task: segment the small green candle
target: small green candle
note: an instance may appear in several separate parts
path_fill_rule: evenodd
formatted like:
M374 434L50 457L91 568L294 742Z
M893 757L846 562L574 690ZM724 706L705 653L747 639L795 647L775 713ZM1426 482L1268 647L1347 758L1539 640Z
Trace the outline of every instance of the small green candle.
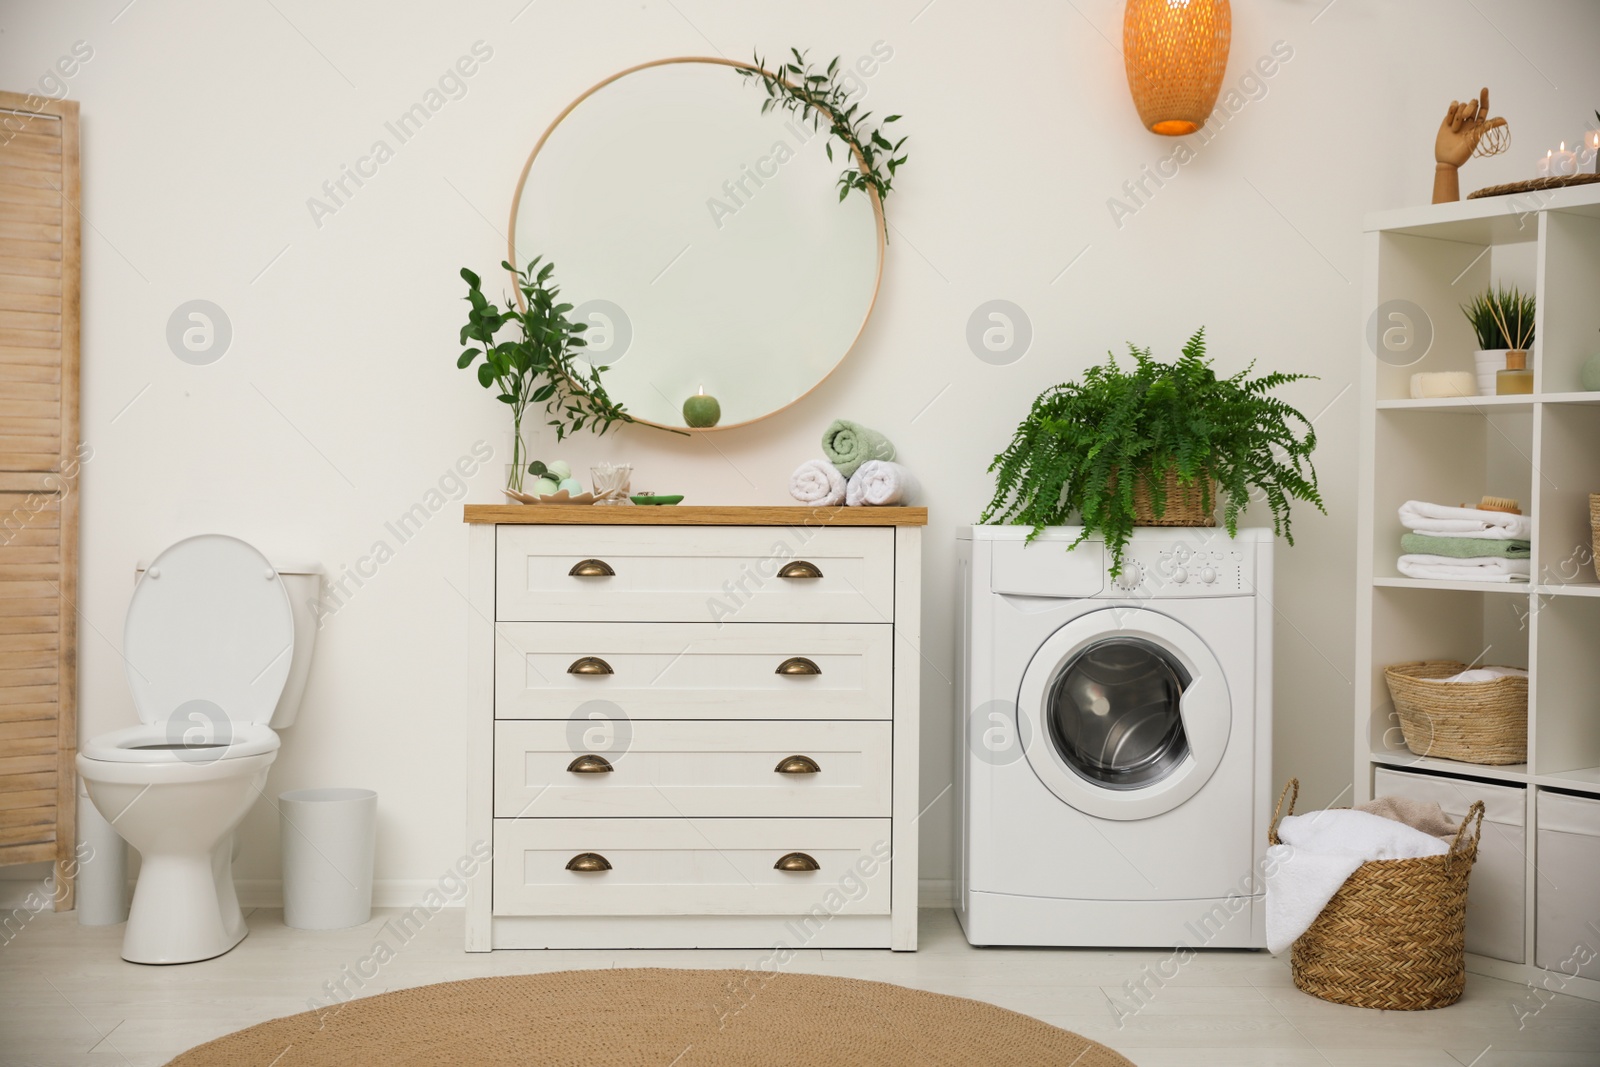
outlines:
M702 384L697 394L685 399L682 410L686 424L693 428L713 428L719 422L721 414L720 404L715 397L706 395Z

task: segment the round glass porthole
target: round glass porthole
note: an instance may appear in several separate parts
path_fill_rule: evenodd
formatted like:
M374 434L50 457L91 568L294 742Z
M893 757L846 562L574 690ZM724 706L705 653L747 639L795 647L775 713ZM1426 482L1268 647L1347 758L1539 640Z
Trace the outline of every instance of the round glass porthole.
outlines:
M1134 637L1114 637L1084 647L1062 665L1049 688L1045 708L1051 740L1062 760L1081 777L1101 787L1126 790L1146 787L1171 775L1191 753L1180 710L1182 696L1192 679L1174 656L1151 641Z

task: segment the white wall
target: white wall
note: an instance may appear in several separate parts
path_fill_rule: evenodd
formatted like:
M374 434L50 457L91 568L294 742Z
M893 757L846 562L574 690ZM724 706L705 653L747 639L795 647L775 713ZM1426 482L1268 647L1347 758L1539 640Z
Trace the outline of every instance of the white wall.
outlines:
M87 5L5 3L0 55L6 88L27 89L81 39L94 51L66 85L84 105L84 436L95 450L83 473L82 730L90 735L134 721L118 655L135 560L195 531L231 531L282 557L317 559L335 573L385 539L399 551L323 629L304 708L272 772L268 792L324 784L370 785L382 794L378 876L394 898L434 879L463 850L466 535L454 502L402 547L383 525L415 504L479 438L507 449L503 409L453 366L463 264L489 274L501 258L513 184L532 142L564 104L603 76L639 61L680 54L775 52L792 43L853 59L882 39L895 53L869 84L870 105L903 112L911 159L888 206L895 229L878 310L854 355L807 401L753 428L685 441L637 429L564 449L576 468L603 457L633 461L638 484L686 492L693 503L783 503L787 475L836 415L884 429L929 487L925 595L923 798L931 802L951 780L952 528L975 519L991 487L984 470L1036 393L1132 340L1168 355L1201 323L1224 372L1248 364L1320 374L1285 395L1317 420L1328 518L1297 509L1298 545L1279 556L1275 779L1300 775L1312 805L1332 801L1348 783L1354 506L1362 214L1429 198L1431 137L1447 102L1488 82L1515 132L1510 156L1470 164L1465 189L1526 176L1546 145L1578 135L1600 97L1600 6L1584 3L1274 0L1236 5L1230 86L1280 40L1294 53L1182 171L1118 227L1107 201L1175 146L1140 129L1124 81L1117 0L750 3L730 0L503 0L445 5L207 4L177 0L104 0ZM337 214L314 223L306 203L480 39L494 56ZM963 340L970 311L997 296L1024 307L1035 331L1027 357L1005 368L980 363ZM164 341L169 314L195 297L220 304L235 330L230 351L211 367L180 363ZM277 816L263 803L250 815L240 876L268 892L277 870ZM952 812L948 795L923 818L924 879L949 878ZM473 479L470 500L496 499L498 469Z

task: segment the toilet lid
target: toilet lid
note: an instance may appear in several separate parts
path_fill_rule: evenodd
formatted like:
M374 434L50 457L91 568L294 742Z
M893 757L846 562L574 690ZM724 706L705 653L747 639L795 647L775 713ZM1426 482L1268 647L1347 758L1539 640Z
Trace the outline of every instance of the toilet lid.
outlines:
M252 546L234 537L213 534L193 537L169 546L151 564L136 586L125 622L124 647L126 673L140 720L146 724L169 723L175 732L188 736L198 729L221 737L229 723L269 723L291 667L294 625L288 590L268 560Z

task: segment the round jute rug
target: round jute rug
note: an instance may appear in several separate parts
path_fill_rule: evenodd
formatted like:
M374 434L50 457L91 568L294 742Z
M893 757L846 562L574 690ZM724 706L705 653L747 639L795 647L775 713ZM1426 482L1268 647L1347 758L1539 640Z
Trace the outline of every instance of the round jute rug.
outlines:
M176 1067L345 1067L349 1065L606 1065L610 1067L750 1067L754 1065L890 1065L1134 1067L1119 1054L1084 1037L990 1004L875 982L824 976L757 971L650 969L588 970L476 979L402 990L267 1022L199 1046L170 1061Z

